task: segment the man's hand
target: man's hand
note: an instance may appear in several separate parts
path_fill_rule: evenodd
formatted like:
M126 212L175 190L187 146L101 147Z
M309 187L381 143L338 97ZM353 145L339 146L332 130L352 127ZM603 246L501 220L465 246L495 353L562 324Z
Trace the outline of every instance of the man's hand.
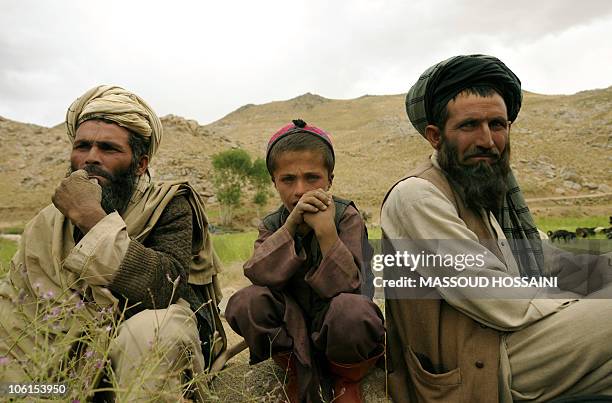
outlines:
M85 170L77 170L68 177L62 180L52 197L52 201L56 208L67 218L85 234L106 215L105 211L101 208L101 200L102 190L95 179L90 180Z
M329 206L333 206L333 201L330 195L322 189L318 189L306 192L300 199L289 215L284 225L289 231L293 235L301 225L305 223L304 216L305 213L315 213L329 209Z

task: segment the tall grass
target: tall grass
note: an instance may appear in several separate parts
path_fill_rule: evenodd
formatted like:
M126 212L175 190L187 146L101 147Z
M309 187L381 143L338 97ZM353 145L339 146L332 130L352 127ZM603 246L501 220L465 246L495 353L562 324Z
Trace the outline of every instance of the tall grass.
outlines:
M182 368L168 368L168 346L158 333L151 334L151 340L143 340L140 348L145 350L127 379L124 373L122 381L118 378L110 361L113 343L121 331L127 332L119 326L125 313L113 306L101 307L92 303L84 302L70 291L58 296L48 292L41 298L34 301L20 294L13 303L14 310L10 318L3 318L3 324L10 323L11 332L0 342L14 352L2 357L0 368L0 378L4 381L44 384L65 384L67 393L48 397L69 402L80 402L91 401L95 394L97 401L115 398L117 402L144 401L168 401L177 402L186 397L192 399L199 393L203 401L213 400L214 396L208 386L212 376L204 372L181 378ZM177 355L188 363L193 355L184 348ZM19 396L13 401L32 401L32 396ZM129 356L127 360L134 360L135 356ZM161 315L160 322L164 321Z
M129 401L134 393L139 393L162 361L163 353L156 347L152 347L152 351L145 364L141 365L138 374L126 385L120 385L110 365L110 340L118 334L121 314L106 308L94 308L93 314L88 318L81 303L74 304L70 294L37 301L33 320L24 321L25 325L19 341L28 342L33 336L36 346L22 363L30 379L40 383L61 382L69 384L69 393L60 400L80 402L90 400L94 393L107 393L111 391L119 397L118 401ZM169 387L153 396L153 401L168 400L177 401L182 391L193 391L197 385L204 401L224 401L224 395L239 394L245 400L273 401L282 382L271 376L266 376L270 381L265 385L270 391L261 396L255 396L259 393L252 389L253 376L250 370L240 379L236 379L235 368L211 385L211 376L205 373L186 380L170 393ZM241 276L240 264L251 256L257 231L212 235L213 245L222 262ZM544 231L560 229L574 230L578 227L608 226L608 216L585 217L536 218L537 226ZM8 262L17 249L16 242L0 238L0 276L8 270ZM76 319L82 322L78 332L61 330L68 324L74 323ZM373 227L369 229L370 239L380 239L381 232L379 227ZM0 379L3 379L4 364L0 363ZM230 394L222 389L235 390ZM221 280L229 280L234 277L225 277ZM19 311L14 316L23 315ZM23 401L32 401L28 397Z

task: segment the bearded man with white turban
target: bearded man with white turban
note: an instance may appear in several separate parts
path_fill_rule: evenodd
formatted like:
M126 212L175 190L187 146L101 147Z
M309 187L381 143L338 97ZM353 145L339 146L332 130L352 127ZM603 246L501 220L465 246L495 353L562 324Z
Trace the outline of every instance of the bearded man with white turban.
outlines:
M208 224L202 201L195 190L186 181L156 182L152 180L148 167L158 148L163 134L161 122L151 108L137 95L115 86L99 86L88 91L71 104L66 115L67 132L73 146L70 156L70 174L57 186L51 203L26 225L16 254L11 261L9 274L0 284L0 356L3 360L0 377L5 382L34 382L79 378L81 387L95 387L108 361L106 382L116 386L116 398L125 401L156 396L176 401L187 377L195 379L225 347L225 335L218 316L219 289L216 276L219 266L207 229ZM79 356L98 361L98 372L83 384L83 375L73 373L88 366Z
M522 100L521 83L515 74L497 58L484 55L454 56L436 64L425 71L406 95L406 109L411 123L433 148L432 156L391 187L382 204L381 224L386 252L391 254L404 252L427 256L427 263L418 263L410 270L402 270L397 264L384 272L389 281L407 273L420 285L411 290L387 287L385 308L389 363L389 389L395 402L476 402L549 401L561 396L582 399L562 401L594 401L593 394L612 395L612 321L609 255L584 255L575 257L559 250L555 251L542 240L510 166L510 129L519 112ZM529 280L528 286L492 288L478 284L512 284L516 278ZM538 286L540 279L558 275L559 287ZM577 274L571 278L563 273Z

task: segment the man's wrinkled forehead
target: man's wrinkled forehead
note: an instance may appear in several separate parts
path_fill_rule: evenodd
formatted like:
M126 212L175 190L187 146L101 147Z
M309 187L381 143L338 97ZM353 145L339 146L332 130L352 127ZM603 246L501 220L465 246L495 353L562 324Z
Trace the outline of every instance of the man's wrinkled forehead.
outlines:
M82 122L76 129L75 137L71 139L73 143L76 143L84 141L99 141L129 145L129 141L132 134L129 130L116 123L109 120L97 119L91 119Z

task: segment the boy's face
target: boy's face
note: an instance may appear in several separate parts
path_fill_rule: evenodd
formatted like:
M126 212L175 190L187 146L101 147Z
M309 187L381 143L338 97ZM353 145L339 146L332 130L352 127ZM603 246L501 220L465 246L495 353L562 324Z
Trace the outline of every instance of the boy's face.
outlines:
M325 166L323 156L319 153L306 150L302 151L289 151L281 153L277 158L275 162L276 167L273 173L273 181L283 203L287 209L291 212L304 193L320 188L327 191L332 184L333 174L329 174Z

